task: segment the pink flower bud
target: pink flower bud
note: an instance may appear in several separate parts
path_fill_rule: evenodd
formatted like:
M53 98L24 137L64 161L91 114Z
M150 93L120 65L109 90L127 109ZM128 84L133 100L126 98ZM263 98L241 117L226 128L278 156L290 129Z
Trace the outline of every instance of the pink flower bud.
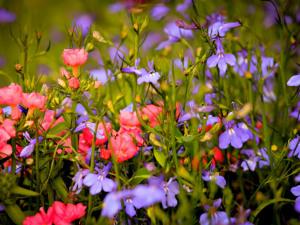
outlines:
M69 87L73 89L78 89L80 87L80 83L78 78L74 77L72 77L72 78L68 80Z

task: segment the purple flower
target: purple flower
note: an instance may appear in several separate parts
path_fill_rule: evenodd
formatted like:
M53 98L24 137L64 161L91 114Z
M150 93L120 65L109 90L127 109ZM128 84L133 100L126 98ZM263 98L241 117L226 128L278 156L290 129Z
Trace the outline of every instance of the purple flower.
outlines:
M256 72L257 70L257 65L256 67L257 61L255 56L252 56L250 61L249 63L248 60L248 54L246 50L241 50L243 51L238 52L238 56L237 61L234 67L234 71L239 74L239 75L243 77L247 71L248 71L252 74ZM250 63L249 68L248 70L248 64Z
M234 66L236 62L235 56L232 54L225 54L224 51L222 44L220 39L218 38L215 43L216 43L217 49L216 54L211 56L207 59L207 66L210 68L218 66L220 73L221 76L224 76L226 72L227 68L227 64Z
M163 4L157 4L151 11L151 15L154 20L160 20L169 12L169 8Z
M193 35L192 31L179 28L176 24L177 23L173 22L168 24L167 25L164 30L164 31L168 36L168 40L160 43L156 49L157 50L159 50L165 48L165 47L177 42L182 38L191 38Z
M91 15L87 14L83 14L75 18L75 21L74 19L73 25L75 25L77 27L81 29L83 35L85 36L88 32L93 22L93 19Z
M241 153L247 156L249 158L244 160L243 160L241 164L241 168L242 167L244 171L248 171L250 169L251 171L255 171L257 164L260 159L260 157L256 156L255 152L253 151L255 150L249 149L243 149L245 150L241 150Z
M206 17L206 22L208 25L212 25L217 22L219 22L224 23L225 21L225 16L221 15L223 14L215 13L213 13L211 14Z
M274 60L274 58L270 57L268 57L262 56L261 60L262 60L261 68L262 72L262 76L266 78L269 77L274 77L276 71L278 67L278 66L277 62L275 65Z
M104 85L108 80L112 80L113 82L114 78L112 74L111 70L99 69L92 69L94 70L90 70L90 76L94 79L100 82Z
M121 69L122 72L127 73L133 74L140 75L142 74L142 70L140 69L138 69L138 67L140 63L140 59L139 58L135 60L135 65L133 66L125 67Z
M132 199L136 208L145 208L150 206L158 202L162 202L165 198L165 193L163 189L159 186L153 185L139 185L134 189L133 190L133 195Z
M179 194L179 186L177 181L174 181L175 178L170 178L168 182L166 182L165 183L163 176L158 177L151 177L149 180L150 187L151 186L156 186L160 188L164 191L164 195L161 201L162 204L164 209L168 208L169 207L175 207L177 204L177 200L175 196L178 194Z
M107 194L104 200L103 207L101 214L103 216L110 217L108 218L113 218L122 208L121 200L122 198L122 192L112 192L108 194Z
M299 214L300 212L300 185L298 185L296 186L291 188L291 190L290 190L293 195L297 197L295 201L295 206L294 204L295 212L296 210ZM300 177L299 175L295 177L295 181L298 182L300 182Z
M28 132L24 132L26 133L23 133L23 135L29 143L28 145L23 148L20 154L21 159L22 158L26 158L30 156L34 150L36 143L36 138L32 139L31 140L30 136ZM39 144L43 139L43 137L39 136L38 139Z
M102 190L106 192L110 192L116 189L116 184L113 180L106 177L112 165L111 162L109 163L101 169L100 170L97 166L95 169L97 173L91 173L87 174L83 180L83 184L86 186L90 187L90 193L91 195L95 195L101 192Z
M183 3L177 5L176 7L176 11L183 13L184 12L191 6L192 2L192 0L184 0Z
M233 225L253 225L253 224L247 221L248 216L249 217L251 210L249 209L245 210L242 206L239 206L238 209L238 213L235 218L230 218L230 224Z
M17 16L13 13L3 8L0 8L0 23L10 23L15 21L16 17Z
M290 151L288 155L288 157L296 156L297 157L300 159L300 136L296 136L295 138L290 141L289 146Z
M230 224L230 221L225 211L217 211L217 208L219 208L222 202L222 200L220 199L218 199L214 201L212 206L205 205L204 207L207 212L208 213L203 213L200 217L199 223L201 224L199 225L225 225Z
M260 158L258 162L259 166L259 168L266 167L264 166L268 166L270 165L270 161L269 156L267 153L267 149L266 148L262 148L258 150L257 154Z
M207 182L210 181L212 181L221 188L223 189L226 185L226 181L224 177L219 175L220 174L212 172L208 171L205 171L205 169L202 173L202 179Z
M84 129L85 128L89 128L90 132L93 134L95 133L96 125L95 123L88 122L84 122L80 124L79 124L74 131L74 132L78 132ZM96 135L97 139L104 139L105 137L104 130L98 128L97 133L96 131Z
M230 121L225 123L225 125L227 128L219 137L219 147L222 149L226 149L230 145L235 148L240 148L242 147L244 142L248 141L251 137L246 129L243 128L238 125L234 125L234 121Z
M87 169L79 169L78 171L72 179L75 182L73 186L72 191L76 191L76 194L79 194L81 192L83 185L83 180L85 176L89 173L89 170Z
M233 22L227 23L219 22L215 22L215 23L210 26L209 26L208 30L208 34L210 37L210 38L214 39L218 37L224 37L225 35L230 29L238 27L241 25L239 22Z
M297 105L294 110L290 113L290 116L298 120L299 122L300 120L300 100L297 104Z
M288 80L287 85L288 86L300 86L300 74L296 74L298 75L294 75Z
M150 49L158 43L160 42L162 37L160 33L155 33L151 32L153 33L149 33L146 38L142 45L142 47L144 51L148 51Z
M148 64L149 71L147 71L144 69L141 70L141 75L138 77L137 82L138 84L145 83L151 83L155 85L157 85L160 78L160 74L158 72L154 71L154 66L153 61L149 61Z

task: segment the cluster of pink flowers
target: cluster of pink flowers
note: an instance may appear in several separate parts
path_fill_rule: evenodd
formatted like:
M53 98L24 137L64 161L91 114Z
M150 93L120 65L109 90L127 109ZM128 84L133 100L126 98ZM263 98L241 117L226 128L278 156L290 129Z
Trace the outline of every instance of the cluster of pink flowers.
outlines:
M23 221L23 225L38 225L42 224L49 225L55 224L53 225L69 225L73 224L71 222L76 220L79 219L85 215L85 212L86 206L80 203L75 205L70 203L66 204L63 203L58 201L56 201L51 205L53 206L49 207L47 213L45 211L43 207L40 208L40 212L33 216L25 217L27 218Z

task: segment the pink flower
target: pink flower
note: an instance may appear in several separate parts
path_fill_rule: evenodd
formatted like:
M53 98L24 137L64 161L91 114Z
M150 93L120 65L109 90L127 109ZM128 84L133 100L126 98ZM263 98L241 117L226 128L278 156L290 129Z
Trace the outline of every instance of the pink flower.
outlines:
M78 89L80 87L80 83L78 78L77 77L73 77L69 79L68 82L70 88L74 89Z
M21 103L22 99L22 90L21 86L13 83L13 84L10 85L6 87L0 88L0 105L6 105L15 106Z
M64 49L63 54L62 53L63 60L65 65L73 67L77 67L82 65L86 62L88 57L88 53L82 48L80 49Z
M148 120L151 127L154 127L160 124L159 115L163 112L162 107L153 105L154 104L149 104L151 105L145 105L147 106L143 107L141 111L142 117Z
M0 143L8 141L11 137L10 136L5 129L1 126L0 129Z
M33 216L30 216L26 217L24 221L23 220L23 225L52 225L52 215L53 210L48 210L48 213L46 214L43 207L41 207L40 210L40 212Z
M60 72L62 76L63 76L67 79L70 79L71 77L70 73L64 68L62 68L64 67L60 68Z
M122 111L121 110L119 119L121 127L124 127L128 129L133 128L140 127L141 125L135 112Z
M55 111L51 110L47 110L45 113L44 118L41 124L42 128L46 131L52 128L58 124L64 121L63 117L59 117L58 119L55 119Z
M5 142L0 142L0 159L3 158L5 158L11 155L12 153L12 149L11 145L10 145Z
M40 110L44 109L46 102L47 98L44 96L38 93L34 92L30 93L23 93L23 100L22 102L24 106L30 109L40 109Z
M16 136L16 131L14 126L15 122L15 121L9 119L5 119L2 124L2 126L7 133L11 138Z
M135 144L134 139L130 134L126 133L117 133L115 136L110 138L110 142L109 147L115 156L118 162L122 162L132 158L136 155L139 150L139 147Z
M71 223L71 222L80 218L84 216L86 207L81 203L75 205L70 203L66 204L63 203L58 201L56 201L52 204L51 208L53 209L54 218L53 219L53 223L56 225L72 224Z
M22 113L20 109L16 106L12 106L11 117L13 120L19 120L21 117Z

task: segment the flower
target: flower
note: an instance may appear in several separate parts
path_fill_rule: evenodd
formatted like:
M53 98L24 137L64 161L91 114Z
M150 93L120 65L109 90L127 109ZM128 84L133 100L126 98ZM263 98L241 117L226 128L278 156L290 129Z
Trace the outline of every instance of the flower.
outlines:
M15 106L21 103L22 101L22 87L19 85L13 83L6 87L0 88L0 105L4 105Z
M294 75L288 80L287 85L288 86L300 86L300 74L296 74L298 75Z
M73 24L77 27L81 29L83 35L85 36L88 32L93 22L93 17L88 14L82 14L75 18L75 21L74 19Z
M87 169L79 169L75 175L75 176L71 179L75 182L73 186L72 191L76 191L76 194L79 194L81 192L83 184L83 179L89 172L89 170Z
M218 21L218 22L213 23L208 29L208 35L213 39L217 38L218 37L224 37L227 32L231 29L237 27L241 25L239 22L234 22L226 23Z
M160 125L160 115L162 114L163 110L161 106L157 106L152 104L149 104L145 106L141 109L141 112L143 119L147 119L149 121L149 125L152 127L154 127L158 125Z
M204 207L207 212L208 213L203 213L200 217L199 221L200 225L225 225L230 224L230 222L226 212L222 211L217 211L217 208L219 208L222 202L222 200L220 199L218 199L214 201L212 206L206 205Z
M255 171L256 167L257 164L260 159L260 157L256 156L255 152L253 151L255 150L249 149L245 149L241 150L241 153L247 156L249 158L244 160L243 160L241 164L241 168L242 167L244 171L248 171L250 169L251 171Z
M13 13L3 8L0 8L0 23L10 23L15 21L16 17L17 16Z
M226 181L223 176L221 176L217 173L209 172L211 171L205 171L205 169L202 173L202 179L205 181L212 181L216 183L219 187L223 189L225 187L226 183Z
M294 207L297 212L300 213L300 185L298 185L296 186L291 188L291 190L290 190L293 195L297 197L295 201L295 203ZM296 183L297 182L300 182L300 175L297 175L295 178Z
M207 65L209 68L216 67L218 64L218 67L220 71L220 75L223 76L225 75L227 68L227 64L233 66L236 64L236 60L234 55L232 54L225 54L224 51L222 44L220 39L218 38L215 43L216 43L217 49L216 54L215 54L211 56L207 59Z
M165 209L169 207L175 207L177 204L177 200L175 196L178 194L179 194L179 186L177 181L175 181L175 178L170 178L168 182L166 182L165 183L163 175L159 177L153 177L149 178L149 182L150 186L156 186L161 189L164 193L164 195L161 200L164 210Z
M244 142L248 141L251 137L249 134L248 130L245 129L239 125L234 125L234 121L230 121L225 123L225 125L227 128L219 137L219 146L221 149L225 149L228 148L229 144L235 148L240 148L242 147Z
M43 207L41 207L39 212L33 216L30 216L26 217L24 221L23 220L23 225L41 225L39 224L47 225L51 225L53 224L53 220L52 215L53 211L52 210L48 210L48 213L46 213Z
M297 157L300 159L300 136L296 136L295 138L290 141L289 146L290 151L288 155L288 157L296 156Z
M63 54L62 52L62 57L65 65L73 67L77 67L82 65L86 62L88 57L88 53L82 48L80 49L64 49Z
M44 96L38 93L34 92L30 93L23 93L22 105L23 104L26 108L32 109L30 110L37 109L43 110L45 106L47 98L47 97Z
M112 165L113 164L109 163L107 165L102 168L104 169L99 169L97 166L95 169L97 173L96 174L92 173L87 174L83 180L83 184L86 186L90 187L90 193L91 195L95 195L99 193L103 190L106 192L110 192L114 190L116 188L116 184L113 180L106 177Z
M20 153L20 157L22 158L26 158L30 156L34 150L36 143L36 138L32 139L30 137L29 133L26 131L23 135L29 143L28 145L24 147ZM43 137L39 136L38 139L38 140L40 143L43 139Z
M11 145L10 145L5 142L0 142L0 159L5 158L11 156L12 152L12 148Z
M157 4L151 11L151 15L154 20L160 20L169 12L169 8L163 4Z

